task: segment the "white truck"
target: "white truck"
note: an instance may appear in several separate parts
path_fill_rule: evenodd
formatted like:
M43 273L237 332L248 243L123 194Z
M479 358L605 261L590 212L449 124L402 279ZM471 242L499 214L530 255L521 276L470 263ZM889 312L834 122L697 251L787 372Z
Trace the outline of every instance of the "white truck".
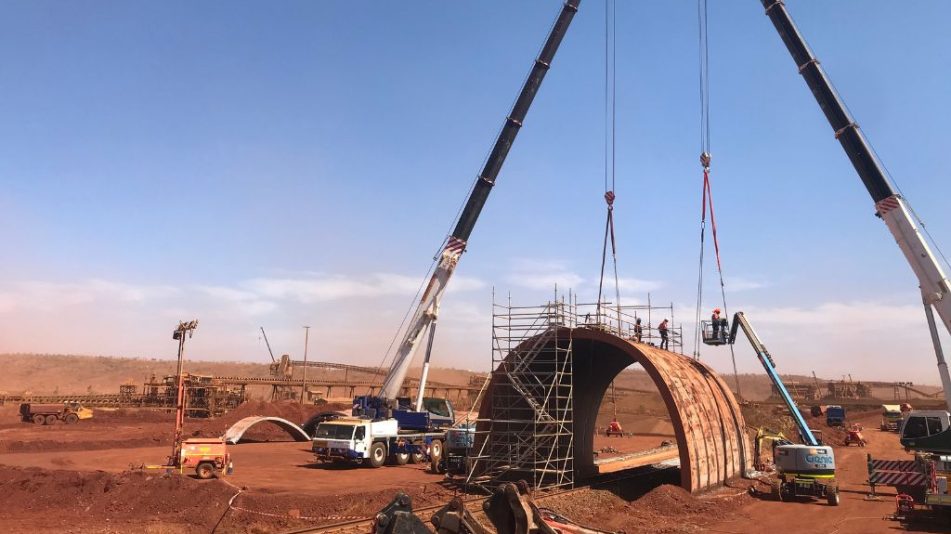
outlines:
M373 420L358 418L341 418L331 421L321 422L317 427L312 442L312 449L318 462L359 463L375 468L383 466L388 460L394 465L404 465L409 462L420 463L431 461L438 462L442 455L445 432L412 432L400 431L398 423L395 419Z

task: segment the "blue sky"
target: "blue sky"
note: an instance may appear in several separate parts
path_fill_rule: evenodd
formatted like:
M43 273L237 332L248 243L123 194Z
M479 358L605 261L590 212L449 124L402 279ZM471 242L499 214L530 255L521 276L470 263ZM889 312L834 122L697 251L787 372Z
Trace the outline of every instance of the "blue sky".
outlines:
M302 323L314 325L313 357L376 364L484 159L561 2L256 2L68 3L8 2L0 19L0 234L6 253L0 265L0 351L172 356L169 331L178 319L202 320L191 349L197 358L261 360L265 354L255 329L264 324L277 350L300 352ZM710 70L713 183L730 307L747 311L785 371L884 378L893 376L900 357L902 379L938 383L914 279L758 2L737 0L710 3ZM603 2L584 0L484 211L444 304L436 363L471 368L489 366L491 288L528 304L547 298L555 281L594 298L603 226ZM679 319L692 317L696 294L700 181L696 2L620 2L617 8L617 227L620 275L629 281L623 301L674 301ZM951 248L947 159L951 53L944 39L947 5L941 2L789 1L788 8L895 179L941 244ZM722 349L706 351L703 359L726 371L728 356ZM716 304L715 272L708 269L706 303ZM746 347L738 353L741 370L758 370Z

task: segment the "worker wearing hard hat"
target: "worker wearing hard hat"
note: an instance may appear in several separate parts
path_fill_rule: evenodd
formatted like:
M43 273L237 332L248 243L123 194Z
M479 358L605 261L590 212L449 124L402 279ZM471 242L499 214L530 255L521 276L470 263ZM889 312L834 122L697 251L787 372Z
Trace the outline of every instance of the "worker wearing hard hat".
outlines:
M665 318L658 326L658 330L661 337L660 346L661 349L668 350L669 346L668 329L668 319Z
M713 331L713 337L717 339L724 338L726 337L727 323L726 319L721 318L721 311L718 307L713 310L711 320Z

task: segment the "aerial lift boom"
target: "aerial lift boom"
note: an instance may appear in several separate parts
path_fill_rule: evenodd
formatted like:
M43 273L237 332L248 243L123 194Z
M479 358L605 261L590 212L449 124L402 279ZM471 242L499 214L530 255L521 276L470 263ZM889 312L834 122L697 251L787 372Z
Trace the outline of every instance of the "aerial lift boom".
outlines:
M445 244L430 280L417 306L407 329L394 357L390 370L384 381L380 394L381 399L397 399L411 363L421 341L428 338L416 406L417 411L421 410L431 355L433 332L442 296L462 254L465 250L471 233L493 187L503 164L558 48L580 4L580 0L567 0L551 30L505 122L463 209L455 227Z
M951 333L951 285L940 264L919 230L907 201L895 191L882 166L859 127L832 86L831 82L794 23L781 0L761 0L768 16L777 30L842 146L875 203L876 215L882 219L897 242L906 259L917 276L936 354L937 361L948 410L951 410L951 377L941 349L932 310L936 310L945 328Z
M751 344L772 383L776 388L788 408L805 445L815 446L821 445L809 427L791 395L786 388L775 367L775 362L766 347L742 312L738 312L734 314L729 340L730 344L734 344L739 328L741 328Z
M756 438L755 460L758 464L763 439L769 438L777 441L773 450L773 456L777 471L777 478L772 489L781 501L789 497L804 496L824 498L833 506L838 505L840 501L838 487L835 481L835 466L834 453L831 447L824 446L810 428L776 370L773 358L743 313L738 311L734 316L729 338L724 337L722 329L710 337L704 329L703 342L711 345L734 344L740 328L746 335L771 381L786 405L801 437L803 444L792 444L782 434L767 436L761 428Z

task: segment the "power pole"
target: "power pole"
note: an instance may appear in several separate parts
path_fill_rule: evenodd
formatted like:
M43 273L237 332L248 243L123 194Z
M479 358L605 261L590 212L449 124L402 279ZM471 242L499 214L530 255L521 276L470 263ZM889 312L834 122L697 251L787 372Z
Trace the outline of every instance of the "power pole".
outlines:
M306 382L307 378L307 359L308 355L309 333L310 326L302 326L305 330L305 345L304 349L302 387L300 400L300 404L304 404L304 399L307 388Z
M177 383L176 416L175 429L172 454L167 465L179 466L183 433L183 429L186 399L183 366L185 341L186 337L191 338L198 324L198 320L193 320L189 322L181 321L173 333L173 339L178 341L177 366Z

